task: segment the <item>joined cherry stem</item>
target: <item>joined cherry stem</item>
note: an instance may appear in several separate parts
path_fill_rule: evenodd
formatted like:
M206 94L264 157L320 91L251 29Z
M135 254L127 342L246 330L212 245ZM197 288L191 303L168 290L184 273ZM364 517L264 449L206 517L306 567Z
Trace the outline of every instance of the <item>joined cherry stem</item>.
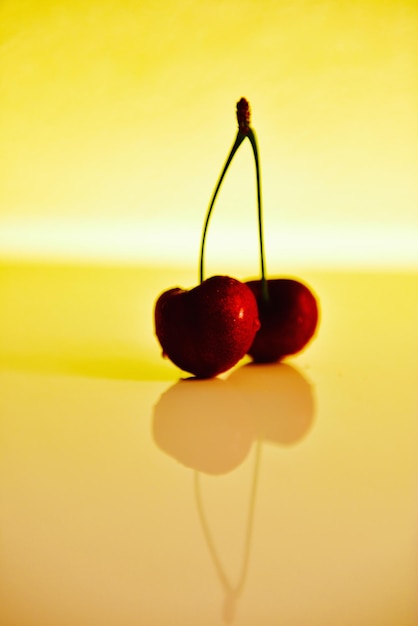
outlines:
M266 278L265 259L264 244L263 221L262 203L261 182L261 172L259 160L259 155L257 142L255 134L252 128L249 128L247 135L252 146L254 155L256 170L257 194L258 220L259 243L260 249L261 280L262 298L266 304L269 300L268 287Z
M200 256L200 282L203 282L204 278L204 251L208 226L216 198L226 173L234 156L246 135L240 131L238 131L236 138L227 158L212 195L209 206L207 210L202 237Z
M240 124L236 137L217 182L210 201L207 211L202 235L200 253L200 282L204 281L204 254L206 238L209 223L215 202L217 196L227 171L231 163L233 158L244 139L248 137L252 147L254 156L256 171L257 200L258 214L258 228L260 252L261 276L261 288L263 300L266 304L269 300L268 287L266 277L265 261L263 227L262 201L261 182L261 174L257 141L254 131L249 125L244 123L244 125Z

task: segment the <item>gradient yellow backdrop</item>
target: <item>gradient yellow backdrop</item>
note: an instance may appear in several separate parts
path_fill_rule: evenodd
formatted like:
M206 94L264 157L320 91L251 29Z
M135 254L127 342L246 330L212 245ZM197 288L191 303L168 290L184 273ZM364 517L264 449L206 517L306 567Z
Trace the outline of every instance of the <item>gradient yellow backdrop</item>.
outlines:
M279 2L264 0L205 1L201 2L111 0L3 1L0 6L1 49L0 192L0 253L10 255L111 258L196 264L203 218L211 192L236 130L235 103L241 95L250 99L261 151L264 191L266 243L270 269L275 272L293 262L339 266L418 266L418 82L418 6L415 0L296 0ZM221 193L209 236L208 253L215 269L219 259L258 268L254 178L249 146L242 147Z
M226 600L236 602L236 626L278 624L307 626L411 626L416 623L417 484L418 220L418 0L167 1L149 0L1 0L0 5L0 531L0 626L223 625ZM236 132L235 103L243 95L251 101L263 169L267 270L270 275L292 274L311 285L320 300L321 320L316 339L289 364L256 368L238 366L219 380L198 382L198 394L177 381L186 374L164 358L154 332L152 309L161 290L196 284L201 228L209 197ZM209 232L206 269L248 278L259 268L253 162L248 144L236 156L219 198ZM199 500L196 487L201 458L220 459L229 446L236 468L228 474L201 476ZM197 449L187 420L212 425L210 410L225 428ZM303 424L291 446L273 426ZM195 464L181 454L185 440L197 455ZM208 534L199 518L199 508L206 510Z

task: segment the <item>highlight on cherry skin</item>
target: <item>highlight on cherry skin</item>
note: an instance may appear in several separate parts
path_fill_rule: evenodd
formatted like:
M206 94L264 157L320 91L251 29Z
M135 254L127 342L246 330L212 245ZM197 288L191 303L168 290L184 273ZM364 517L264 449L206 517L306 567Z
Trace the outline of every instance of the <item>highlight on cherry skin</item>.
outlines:
M198 378L211 378L230 369L245 356L253 342L256 333L260 326L258 315L258 309L255 297L249 286L234 278L227 276L213 276L190 290L183 289L176 287L163 292L156 301L154 317L156 335L163 350L163 354L181 369L192 374Z

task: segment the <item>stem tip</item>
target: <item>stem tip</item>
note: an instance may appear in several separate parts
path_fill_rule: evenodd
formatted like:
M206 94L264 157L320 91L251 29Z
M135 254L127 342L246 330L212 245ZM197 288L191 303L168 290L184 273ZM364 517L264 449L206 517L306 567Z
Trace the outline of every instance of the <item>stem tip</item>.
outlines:
M249 103L245 98L241 98L238 102L236 106L236 111L239 131L245 135L248 133L250 126L250 107Z

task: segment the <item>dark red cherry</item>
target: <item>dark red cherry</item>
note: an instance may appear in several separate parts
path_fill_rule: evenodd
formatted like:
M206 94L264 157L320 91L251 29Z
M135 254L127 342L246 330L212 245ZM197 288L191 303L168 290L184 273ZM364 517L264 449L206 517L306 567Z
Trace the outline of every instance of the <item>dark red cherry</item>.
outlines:
M228 370L236 364L249 350L259 326L257 303L251 289L242 282L227 276L215 276L206 280L191 290L173 288L161 294L157 300L155 307L155 332L165 355L182 370L193 374L199 378L210 378Z
M246 281L256 298L259 311L260 327L248 352L255 362L264 363L279 361L286 356L295 354L304 348L314 334L318 323L318 307L316 298L308 287L299 281L288 278L281 278L267 280L269 298L267 303L262 293L262 280Z

